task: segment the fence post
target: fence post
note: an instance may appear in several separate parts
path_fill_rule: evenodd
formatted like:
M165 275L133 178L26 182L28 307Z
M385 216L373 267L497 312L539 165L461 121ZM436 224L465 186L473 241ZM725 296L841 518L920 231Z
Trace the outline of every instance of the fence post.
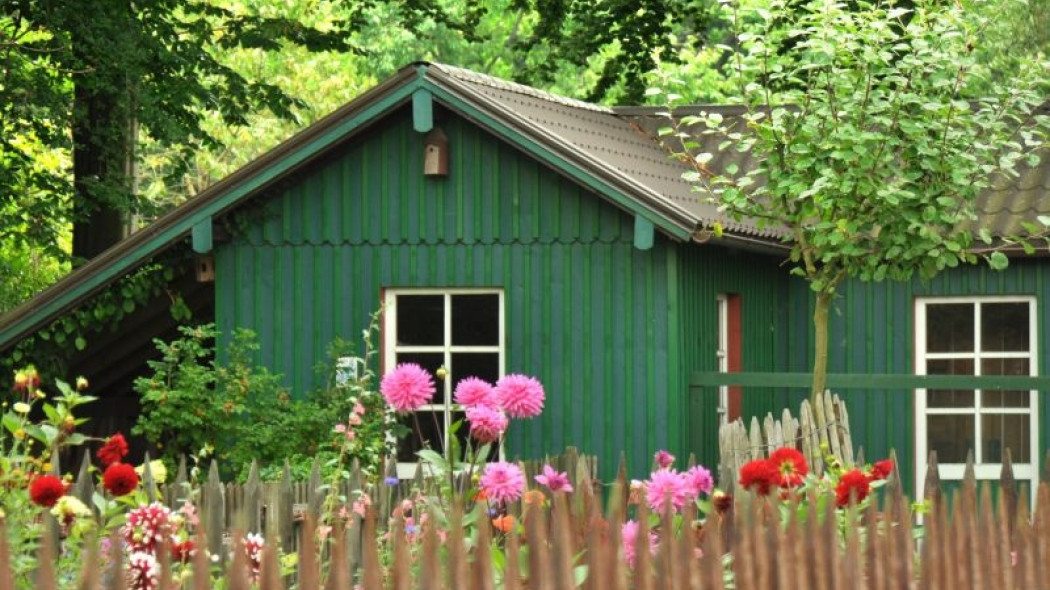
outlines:
M293 511L293 501L292 478L289 464L286 459L284 466L281 480L276 489L277 497L274 507L275 530L280 539L283 551L287 554L291 552L294 546Z
M940 487L939 470L937 459L937 454L935 450L931 450L927 462L927 472L924 487L924 497L930 500L935 508L940 502L942 494Z
M226 530L225 499L225 488L220 480L216 461L213 458L209 471L208 479L205 485L203 497L204 509L204 527L206 532L208 548L213 555L223 556L222 546L223 534Z
M142 467L143 474L142 477L142 486L147 495L149 502L156 502L158 498L158 492L157 487L150 464L151 459L148 451L146 451L144 455Z
M92 497L95 487L94 483L90 475L90 458L88 453L85 453L79 469L75 485L72 491L72 495L76 497L87 506L93 507Z
M325 495L319 489L321 485L320 464L319 459L315 457L312 465L307 492L307 510L310 517L316 523L320 523L320 514Z
M1015 526L1015 518L1017 513L1018 501L1018 494L1017 483L1014 477L1012 466L1012 453L1008 447L1004 449L1004 453L1000 479L1000 502L1005 502L1008 530L1012 536Z
M250 465L249 475L246 482L244 490L244 499L243 510L245 511L247 531L255 533L262 533L260 525L261 491L261 485L257 461L253 459Z

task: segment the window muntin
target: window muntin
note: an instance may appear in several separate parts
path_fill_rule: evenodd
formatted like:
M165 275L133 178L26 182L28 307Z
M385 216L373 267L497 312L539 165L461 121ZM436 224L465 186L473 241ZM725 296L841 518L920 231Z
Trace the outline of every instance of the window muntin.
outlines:
M928 451L936 450L943 478L959 479L968 454L972 449L979 476L996 477L1005 449L1009 447L1018 479L1027 478L1035 453L1036 392L1025 390L930 390L917 390L916 482L922 482ZM1036 309L1033 297L923 299L917 302L916 340L917 344L916 371L920 374L968 375L1036 375Z
M502 291L490 289L393 289L385 291L384 328L384 374L400 363L410 362L418 364L434 375L441 366L449 373L444 380L435 379L437 390L432 403L421 407L414 416L402 416L401 420L411 433L398 442L399 477L413 476L418 451L425 447L424 441L434 450L444 449L449 442L447 434L452 424L463 417L453 404L453 393L459 381L472 376L494 383L504 374L504 300ZM461 448L465 448L467 430L464 426L456 434Z

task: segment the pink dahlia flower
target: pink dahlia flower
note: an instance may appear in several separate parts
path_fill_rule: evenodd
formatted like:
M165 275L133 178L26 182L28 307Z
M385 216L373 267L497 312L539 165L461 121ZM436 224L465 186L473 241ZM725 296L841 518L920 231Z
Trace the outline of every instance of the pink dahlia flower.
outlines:
M499 404L511 418L529 418L539 415L542 411L545 398L545 392L540 382L534 378L519 374L511 374L505 376L498 381L495 388Z
M654 513L662 514L665 508L665 503L669 501L673 510L680 510L690 498L691 486L684 476L673 469L660 469L651 473L650 480L645 482L647 503Z
M413 411L431 401L436 391L435 384L431 375L419 365L414 363L402 363L383 377L380 386L380 390L388 405L398 412L406 412Z
M498 403L493 386L489 383L476 377L469 377L460 381L457 385L454 394L454 401L463 406L479 406L496 407Z
M522 470L518 465L507 462L494 462L486 465L479 481L479 485L486 498L500 504L518 500L524 492L526 484L526 479Z
M480 405L465 408L466 418L470 424L470 433L474 438L483 443L489 443L498 441L508 426L509 420L502 410Z
M127 587L131 590L154 590L159 587L160 566L152 552L134 551L130 555L125 573Z
M629 568L633 569L636 561L636 551L637 537L640 527L638 522L633 520L628 520L622 525L621 532L621 536L624 555L625 560ZM658 537L654 532L650 531L649 536L649 548L651 554L655 554L658 546Z
M660 450L655 453L654 458L655 462L660 469L666 469L671 467L675 460L675 457L666 450Z
M569 492L573 492L573 487L569 481L566 473L558 471L549 465L544 465L542 474L535 476L535 481L547 487L553 492L562 491Z
M171 510L159 502L154 502L146 506L140 506L129 511L126 516L126 521L121 530L125 541L132 550L153 553L172 532L170 521L172 514Z
M690 488L691 496L697 497L702 493L710 495L714 487L714 482L711 472L703 466L697 465L684 472L683 476Z

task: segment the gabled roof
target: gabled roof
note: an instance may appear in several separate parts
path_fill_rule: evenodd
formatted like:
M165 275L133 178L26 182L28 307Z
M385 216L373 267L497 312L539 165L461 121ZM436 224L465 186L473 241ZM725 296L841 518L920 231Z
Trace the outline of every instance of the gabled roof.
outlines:
M415 63L402 69L392 77L215 184L145 228L123 240L22 305L0 318L0 351L7 348L187 236L197 224L207 223L281 181L413 99L415 93L428 93L437 102L471 120L636 216L642 217L673 239L690 240L697 230L719 221L727 228L727 238L759 243L773 236L747 224L730 224L680 177L686 168L669 157L653 138L614 109L565 98L462 69L439 64Z
M727 218L681 175L690 169L662 147L656 130L666 123L659 109L643 107L605 107L563 97L467 70L442 64L416 63L402 69L394 76L302 131L105 252L0 319L0 352L189 235L194 226L206 223L258 195L304 167L422 94L472 121L637 217L643 218L675 240L688 240L705 235L701 230L721 224L726 242L769 250L782 249L781 231ZM1050 214L1050 165L1023 170L1020 179L1000 181L982 195L977 207L983 224L999 235L1017 234L1022 221L1034 221L1037 215ZM709 166L715 169L733 163L744 169L753 165L750 154L731 149L717 154ZM743 114L738 106L702 107L731 118Z

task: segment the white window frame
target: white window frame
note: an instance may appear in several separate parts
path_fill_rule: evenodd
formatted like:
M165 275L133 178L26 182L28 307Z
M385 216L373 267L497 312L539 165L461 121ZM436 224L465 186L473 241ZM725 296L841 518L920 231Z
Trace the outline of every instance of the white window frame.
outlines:
M396 366L398 353L440 353L444 355L442 367L452 367L452 353L498 353L498 370L501 377L506 374L506 332L505 295L503 289L495 288L386 288L383 293L383 375ZM478 346L454 346L451 342L452 327L451 308L452 297L458 295L498 295L498 345ZM444 295L444 341L441 346L397 345L397 297L402 296L416 296L421 295ZM442 426L444 436L443 445L449 444L447 434L452 421L453 403L453 386L456 376L451 374L444 379L435 379L436 386L443 389L445 404L428 404L418 408L420 412L442 412L444 419ZM397 462L397 474L400 479L414 478L418 462ZM501 444L500 455L502 459L503 449Z
M729 343L729 332L728 328L729 314L728 296L724 294L718 294L716 299L717 303L717 316L718 344L716 352L718 372L727 374L729 357L728 351ZM720 424L724 425L728 422L729 400L729 386L723 384L719 389L718 406L717 410Z
M915 299L915 372L919 375L926 375L929 360L970 358L974 360L975 375L981 375L981 360L997 358L1019 358L1023 356L1017 352L986 352L981 349L981 304L1010 303L1027 303L1029 307L1029 374L1037 377L1039 368L1037 308L1035 296L981 296L977 297L924 297ZM940 304L974 304L974 352L930 353L926 351L927 337L927 306ZM998 408L991 410L981 407L980 390L976 390L972 411L975 418L975 474L978 480L994 480L1000 477L1002 463L981 463L981 413L1029 414L1030 424L1029 463L1012 462L1015 479L1029 481L1033 489L1038 483L1038 466L1039 411L1037 390L1029 390L1029 408ZM923 497L929 448L926 416L939 414L966 414L955 408L929 408L927 404L926 389L915 389L915 475L916 497ZM939 462L939 477L945 481L963 479L965 463L943 463Z

